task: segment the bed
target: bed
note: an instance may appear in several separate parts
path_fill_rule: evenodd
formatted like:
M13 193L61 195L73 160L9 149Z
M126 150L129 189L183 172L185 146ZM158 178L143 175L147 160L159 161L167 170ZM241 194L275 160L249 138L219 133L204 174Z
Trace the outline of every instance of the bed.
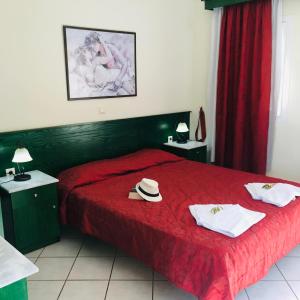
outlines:
M278 208L272 205L253 200L243 186L247 182L286 182L278 179L247 173L186 160L161 150L147 149L118 158L91 162L65 170L59 176L60 213L62 222L78 228L83 232L113 244L165 276L172 283L203 300L232 300L239 291L265 276L272 265L300 242L300 201L296 200L283 208ZM198 226L189 211L188 206L192 204L239 204L249 209L266 213L266 217L239 237L234 239ZM163 201L156 203L128 199L128 191L143 178L150 178L158 181Z

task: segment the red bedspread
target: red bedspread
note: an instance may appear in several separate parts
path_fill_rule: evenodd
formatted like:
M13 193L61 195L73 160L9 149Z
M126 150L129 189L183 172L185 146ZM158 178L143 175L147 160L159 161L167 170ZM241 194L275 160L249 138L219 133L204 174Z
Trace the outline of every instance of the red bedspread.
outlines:
M170 161L124 174L118 174L95 182L70 189L63 201L66 209L62 212L64 221L79 228L83 232L112 243L129 254L136 257L165 276L176 285L203 300L231 300L242 289L262 278L271 266L300 242L300 200L294 201L284 208L280 208L253 200L243 186L247 182L279 182L274 179L252 174L179 159L178 161ZM240 204L246 208L266 213L266 217L239 237L233 239L198 226L188 210L189 204L206 204L217 203ZM153 203L128 199L128 190L144 177L158 180L163 202ZM62 174L60 190L65 189L63 176Z

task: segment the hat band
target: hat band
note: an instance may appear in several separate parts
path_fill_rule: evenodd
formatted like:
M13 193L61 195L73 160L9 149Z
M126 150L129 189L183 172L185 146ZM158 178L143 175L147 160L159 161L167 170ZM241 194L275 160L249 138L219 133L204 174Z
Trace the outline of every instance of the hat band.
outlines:
M155 197L159 196L159 193L155 194L153 194L149 193L144 190L139 186L138 187L138 188L141 192L147 196L151 197Z

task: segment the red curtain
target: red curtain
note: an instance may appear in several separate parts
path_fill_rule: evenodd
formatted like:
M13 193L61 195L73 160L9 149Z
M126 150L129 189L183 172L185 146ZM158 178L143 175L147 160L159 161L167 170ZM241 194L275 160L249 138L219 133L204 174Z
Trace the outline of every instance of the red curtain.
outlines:
M224 13L222 18L218 73L216 121L216 164L223 166L262 174L266 173L267 150L271 85L272 43L272 7L271 0L258 0L248 3L224 8Z

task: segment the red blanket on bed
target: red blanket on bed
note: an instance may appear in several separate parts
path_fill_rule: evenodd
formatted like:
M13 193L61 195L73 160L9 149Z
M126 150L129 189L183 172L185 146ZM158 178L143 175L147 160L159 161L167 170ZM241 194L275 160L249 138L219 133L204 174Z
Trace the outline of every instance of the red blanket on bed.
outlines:
M138 154L138 160L134 159L135 155L125 157L127 169L119 157L122 167L113 160L92 163L82 166L85 176L88 168L92 170L88 179L81 180L81 166L61 173L59 189L62 203L61 215L64 222L78 227L83 232L112 243L131 255L136 257L165 276L176 285L204 300L232 300L239 291L263 277L271 266L300 242L300 199L292 202L283 209L252 199L244 187L245 182L277 182L281 180L189 161L158 150L148 150ZM246 208L266 213L266 217L239 237L234 239L198 226L188 210L189 204L212 204L210 203L231 204L239 204ZM144 177L158 180L163 200L157 203L127 199L128 191ZM109 170L109 163L113 166L108 176L104 176L104 166ZM143 164L144 158L153 155L157 158Z

